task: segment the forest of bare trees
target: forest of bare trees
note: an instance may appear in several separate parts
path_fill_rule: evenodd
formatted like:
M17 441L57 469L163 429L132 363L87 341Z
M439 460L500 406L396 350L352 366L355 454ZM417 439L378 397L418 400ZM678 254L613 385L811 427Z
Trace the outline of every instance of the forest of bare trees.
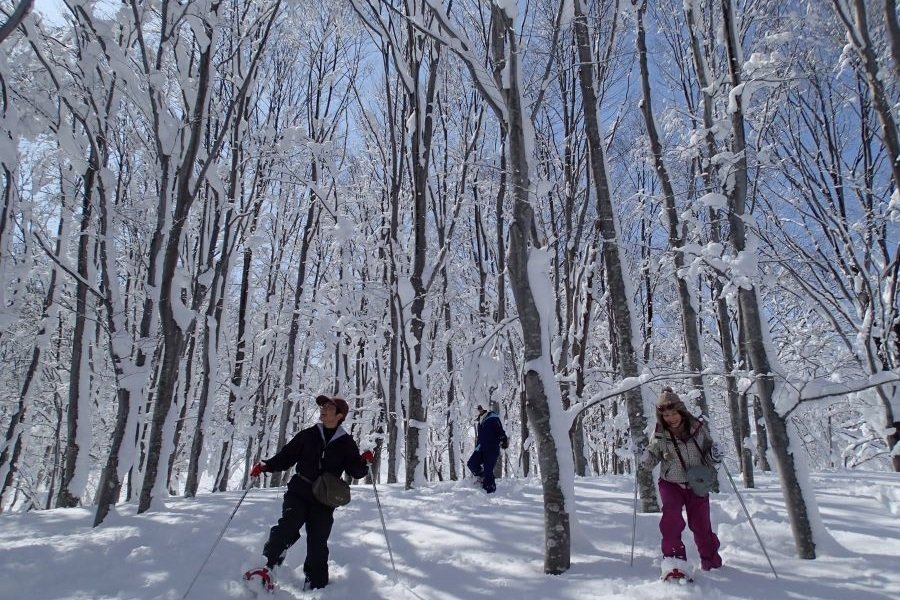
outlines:
M659 510L652 473L633 463L653 421L652 403L663 384L676 388L729 450L726 464L752 488L756 471L777 471L799 558L816 558L817 508L805 479L809 469L900 470L900 146L896 108L900 103L900 30L895 0L334 0L63 1L56 11L37 12L29 2L2 2L0 36L0 512L90 506L100 526L112 508L146 512L168 497L247 488L249 465L271 454L318 413L312 400L318 393L341 394L352 407L348 428L361 446L376 451L375 478L412 489L431 481L465 478L476 404L496 406L512 439L501 463L504 477L540 477L544 492L545 572L559 574L569 569L575 476L635 473L643 512Z

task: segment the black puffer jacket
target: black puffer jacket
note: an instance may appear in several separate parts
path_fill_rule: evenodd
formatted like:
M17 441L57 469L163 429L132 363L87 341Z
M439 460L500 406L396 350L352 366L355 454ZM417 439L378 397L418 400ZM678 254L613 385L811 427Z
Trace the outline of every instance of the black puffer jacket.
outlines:
M360 455L358 447L352 437L339 425L323 451L324 439L324 430L321 422L299 432L274 456L264 461L267 471L285 471L296 465L297 471L288 484L288 490L298 494L307 499L312 499L311 484L323 470L340 477L345 471L355 478L363 478L367 472L367 465Z

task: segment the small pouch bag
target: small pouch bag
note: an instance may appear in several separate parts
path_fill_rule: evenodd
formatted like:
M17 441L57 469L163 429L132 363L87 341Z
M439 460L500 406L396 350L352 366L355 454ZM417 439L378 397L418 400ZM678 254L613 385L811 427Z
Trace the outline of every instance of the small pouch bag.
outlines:
M677 441L670 430L669 434L679 460L685 472L687 479L687 484L691 491L698 496L707 496L712 491L717 491L716 487L718 480L716 469L712 466L704 462L700 464L688 467L679 449ZM692 439L702 457L704 453L695 437Z
M313 481L301 475L301 479L305 481L311 485L313 497L319 502L329 507L336 508L348 504L351 499L351 492L349 484L340 477L322 469L322 463L327 445L322 429L319 428L323 443L322 453L319 459L319 476Z
M688 485L695 494L699 496L706 496L712 491L717 481L717 474L715 468L706 464L700 464L689 468L686 471Z
M324 470L312 484L312 492L314 497L322 504L335 508L348 504L351 499L351 490L349 484L339 477Z

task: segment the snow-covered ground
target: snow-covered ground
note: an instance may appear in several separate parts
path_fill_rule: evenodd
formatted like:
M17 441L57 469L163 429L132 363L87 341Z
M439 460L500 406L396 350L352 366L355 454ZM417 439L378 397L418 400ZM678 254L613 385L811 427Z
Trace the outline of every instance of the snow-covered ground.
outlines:
M515 599L568 599L729 598L868 600L896 598L900 595L900 475L885 473L819 473L812 476L823 521L834 539L814 562L797 559L778 484L774 477L761 477L758 489L741 491L780 578L775 579L733 492L713 495L713 519L722 542L723 570L697 573L695 584L682 586L658 582L658 515L638 515L634 566L630 566L633 484L629 476L576 479L578 510L575 524L572 569L562 576L543 575L543 523L539 481L500 479L497 495L487 496L467 482L435 483L408 493L399 486L378 486L399 577L394 579L371 484L354 486L354 502L338 511L330 543L332 584L319 592L301 592L305 537L290 551L274 598L467 600L480 598ZM167 501L165 510L135 517L133 506L121 506L102 527L92 530L90 510L68 509L0 516L0 597L4 600L181 599L241 495L233 492ZM246 588L239 575L246 569L261 564L259 552L269 529L280 513L281 489L251 490L188 596L194 599L254 598L256 593ZM690 562L697 564L696 550L688 543Z

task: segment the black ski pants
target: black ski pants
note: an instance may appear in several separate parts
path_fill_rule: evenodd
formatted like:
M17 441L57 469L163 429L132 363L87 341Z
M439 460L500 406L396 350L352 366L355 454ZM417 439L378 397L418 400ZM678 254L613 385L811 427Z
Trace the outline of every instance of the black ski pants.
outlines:
M494 470L496 464L499 457L499 447L495 449L482 450L481 448L475 450L467 462L469 468L476 477L482 477L482 487L488 493L494 493L496 489Z
M300 539L300 528L305 525L307 537L307 552L303 570L312 588L322 588L328 584L328 564L329 550L327 544L334 521L333 515L334 509L324 505L313 499L305 499L298 494L290 490L285 493L282 508L282 515L277 524L271 528L269 537L263 551L270 566L281 564L288 549Z

